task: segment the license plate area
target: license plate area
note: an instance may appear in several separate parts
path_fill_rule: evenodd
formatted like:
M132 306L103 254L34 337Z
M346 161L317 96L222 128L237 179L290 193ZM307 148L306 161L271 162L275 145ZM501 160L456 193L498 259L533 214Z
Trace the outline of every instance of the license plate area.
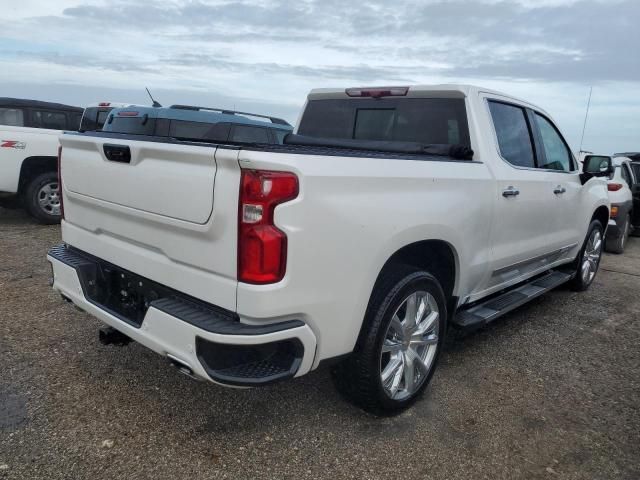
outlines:
M99 259L93 258L76 269L85 295L90 302L103 309L129 324L140 328L150 304L155 300L174 296L174 292L170 289L136 274Z

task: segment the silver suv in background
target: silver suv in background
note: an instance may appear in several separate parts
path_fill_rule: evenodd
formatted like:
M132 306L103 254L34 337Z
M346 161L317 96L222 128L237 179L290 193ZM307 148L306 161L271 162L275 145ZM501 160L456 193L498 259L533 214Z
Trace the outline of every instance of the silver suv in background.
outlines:
M638 186L638 181L631 167L631 161L628 157L622 156L617 156L613 158L613 164L615 169L608 180L608 191L611 204L609 225L607 229L605 247L607 251L620 254L624 252L626 242L634 226L640 226L638 215L639 208L634 208L632 189Z

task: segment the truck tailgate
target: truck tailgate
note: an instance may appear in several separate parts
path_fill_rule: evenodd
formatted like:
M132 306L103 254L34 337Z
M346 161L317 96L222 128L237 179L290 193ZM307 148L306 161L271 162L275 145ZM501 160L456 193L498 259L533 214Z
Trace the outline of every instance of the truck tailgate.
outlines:
M235 310L237 281L237 217L240 171L237 160L238 151L210 146L165 143L73 134L65 134L60 137L62 152L61 168L65 218L62 225L63 240L70 245L152 280L224 308ZM130 159L114 157L116 161L108 159L104 146L118 146L123 151L128 147Z
M111 139L100 139L96 142L96 137L69 136L64 136L65 187L71 192L134 209L199 224L207 223L212 211L216 166L212 148L194 146L187 148L178 144ZM129 160L111 160L106 157L109 150L129 151Z

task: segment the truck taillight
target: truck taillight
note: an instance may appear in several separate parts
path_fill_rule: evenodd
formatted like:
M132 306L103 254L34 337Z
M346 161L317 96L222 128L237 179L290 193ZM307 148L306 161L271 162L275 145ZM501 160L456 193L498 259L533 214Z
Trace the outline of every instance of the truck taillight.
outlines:
M242 170L239 201L238 254L238 280L245 283L258 284L276 283L283 278L286 270L287 240L286 234L274 225L274 211L276 206L296 198L298 194L298 179L295 174L288 172L257 170Z
M60 210L61 218L64 219L63 191L62 183L61 168L61 164L62 146L59 146L58 149L57 166L58 188L58 193L60 205Z

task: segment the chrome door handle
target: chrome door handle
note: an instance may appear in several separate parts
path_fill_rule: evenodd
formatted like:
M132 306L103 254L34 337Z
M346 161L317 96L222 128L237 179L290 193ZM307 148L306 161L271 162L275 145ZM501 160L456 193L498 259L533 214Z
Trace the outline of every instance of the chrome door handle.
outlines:
M562 194L566 192L566 189L560 185L558 185L554 190L554 194L559 195L557 194Z
M503 191L502 193L503 197L514 197L520 194L519 190L513 187L514 186L510 186L504 190Z

